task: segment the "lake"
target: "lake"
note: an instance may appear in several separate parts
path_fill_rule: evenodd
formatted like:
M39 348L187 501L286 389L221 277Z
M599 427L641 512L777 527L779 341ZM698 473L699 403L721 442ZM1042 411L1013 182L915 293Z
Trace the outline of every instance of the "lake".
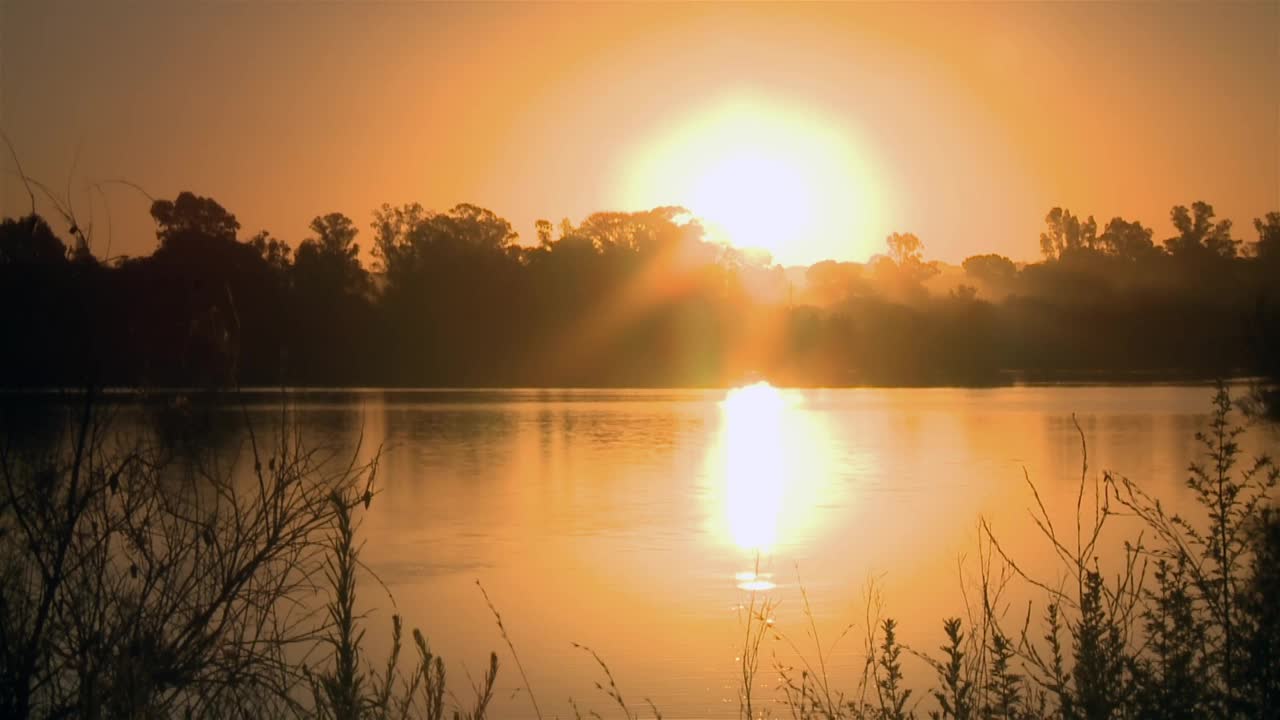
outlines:
M1212 386L1028 386L987 389L883 389L781 390L761 385L735 390L304 391L290 395L294 416L311 444L351 452L363 437L362 457L382 446L376 498L362 518L363 559L386 587L366 577L359 604L370 612L366 645L375 667L384 661L393 611L422 631L447 661L454 686L482 673L491 648L502 660L494 717L532 717L522 683L476 582L481 581L503 617L545 716L573 716L568 700L610 716L618 710L594 684L603 677L591 656L571 643L587 644L607 662L623 695L634 708L648 698L669 718L736 717L738 665L744 629L741 607L754 593L777 602L775 628L788 639L764 641L758 693L768 696L776 683L773 662L796 664L792 643L814 658L802 587L824 649L852 622L854 629L830 649L828 671L850 691L861 669L869 582L882 602L881 614L898 619L900 640L922 651L937 648L943 617L965 614L962 586L972 588L978 553L978 520L984 517L1023 569L1051 583L1063 575L1028 515L1034 502L1026 478L1035 483L1058 526L1071 528L1081 475L1081 429L1089 451L1088 497L1104 469L1127 475L1175 507L1189 508L1182 482L1199 450L1192 436L1206 424ZM256 392L248 396L250 416L264 429L279 418L280 397ZM1008 595L1010 622L1020 624L1030 599L1042 608L1043 597L1015 583ZM920 697L933 676L924 662L908 656L903 665ZM1277 445L1274 431L1251 428L1242 441L1249 454ZM1113 541L1132 530L1117 517ZM228 450L240 442L233 433L218 440Z

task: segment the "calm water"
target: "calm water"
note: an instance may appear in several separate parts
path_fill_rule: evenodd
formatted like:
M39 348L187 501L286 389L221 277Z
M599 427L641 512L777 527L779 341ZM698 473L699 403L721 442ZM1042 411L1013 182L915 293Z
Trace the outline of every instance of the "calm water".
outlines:
M1187 464L1197 453L1192 434L1204 426L1213 388L1198 386L776 391L762 386L738 391L351 391L295 395L296 416L312 443L351 449L362 433L365 447L384 447L378 482L381 492L363 519L364 558L395 599L373 582L365 583L360 603L372 611L366 644L376 660L385 646L393 610L422 631L448 661L453 682L465 682L464 666L479 675L492 648L504 662L496 704L498 717L531 716L527 698L512 693L521 683L476 585L481 580L503 615L545 715L572 716L567 699L609 715L610 702L594 687L601 673L574 642L591 646L608 662L626 699L637 706L647 696L669 717L723 717L737 714L735 662L743 631L739 608L754 587L779 602L775 627L808 652L813 647L802 616L801 584L807 592L825 646L850 622L855 629L831 651L831 673L851 685L861 666L867 586L873 579L905 642L925 650L937 647L942 617L963 614L962 575L976 571L977 521L984 516L1024 567L1050 581L1060 575L1030 520L1025 470L1064 527L1074 507L1083 458L1072 412L1088 440L1090 483L1104 468L1127 475L1178 506ZM796 661L788 644L768 640L762 665ZM1276 436L1253 429L1243 443L1251 453L1277 444ZM278 413L278 399L250 405L256 422L269 423ZM921 695L931 674L921 661L909 659L906 667ZM1031 594L1014 589L1011 616L1022 617ZM777 677L766 669L760 677L766 696Z

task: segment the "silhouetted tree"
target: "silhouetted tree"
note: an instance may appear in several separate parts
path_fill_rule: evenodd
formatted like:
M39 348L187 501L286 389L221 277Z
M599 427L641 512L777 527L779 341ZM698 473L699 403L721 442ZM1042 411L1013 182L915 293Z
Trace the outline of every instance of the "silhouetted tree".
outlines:
M1045 217L1047 229L1040 237L1041 252L1048 260L1059 260L1081 251L1094 250L1097 244L1096 223L1092 215L1082 222L1068 210L1056 206Z
M895 232L886 237L886 243L889 257L901 268L905 268L911 265L922 263L922 256L923 244L917 236L912 233L899 233Z
M262 230L251 238L248 242L260 255L273 270L282 274L289 270L292 260L292 248L285 242L271 236L268 231Z
M1232 225L1230 220L1214 221L1214 208L1207 203L1199 201L1193 203L1190 212L1186 206L1179 205L1172 208L1170 215L1178 234L1165 240L1165 245L1171 255L1181 258L1202 256L1206 253L1213 256L1228 258L1236 257L1236 247L1240 242L1230 236Z
M868 293L862 265L855 263L826 260L812 265L805 272L805 294L809 302L822 306L832 305L847 300L850 296Z
M17 219L8 218L0 222L0 264L25 265L44 265L61 263L67 261L67 248L53 232L45 220L38 215L33 214Z
M549 248L552 243L552 239L553 227L551 222L544 219L538 219L535 224L535 230L539 243L539 247L544 248Z
M242 243L236 238L240 225L235 216L215 200L184 191L174 200L156 200L150 210L156 222L159 246L152 256L132 265L128 272L136 278L128 304L142 326L126 331L142 337L141 356L131 361L157 372L150 379L168 384L221 385L238 382L275 382L279 380L284 291L278 273L254 242ZM270 256L270 242L264 238L262 244Z
M212 241L234 242L240 225L234 216L213 199L200 196L184 191L174 201L158 200L153 202L150 212L157 224L157 234L162 248L186 238L196 238Z
M399 357L388 360L397 367L393 374L427 376L431 383L466 384L493 382L513 365L516 359L508 350L517 337L496 331L510 323L509 314L518 309L514 301L522 252L514 244L517 236L509 222L486 208L462 203L443 213L429 212L416 203L395 208L385 205L374 213L374 252L386 274L381 306L386 310L380 329L404 349Z
M920 284L939 272L936 264L923 261L923 242L913 233L895 233L887 235L886 242L890 264L872 263L873 276L886 292L896 299L903 300L918 299L924 291Z
M1180 233L1162 252L1147 226L1117 217L1099 235L1094 221L1055 207L1040 240L1045 260L1019 266L1000 254L967 257L962 274L925 260L924 244L912 233L895 233L886 239L887 253L866 263L821 261L806 269L777 267L768 256L709 241L699 223L682 207L590 214L578 223L538 221L535 242L523 247L509 221L483 207L464 203L440 213L416 204L380 207L372 216L373 274L361 266L356 223L341 213L318 216L296 250L264 231L241 242L237 217L213 199L185 192L152 205L159 247L149 257L116 259L109 264L69 261L65 246L41 219L29 217L0 222L0 302L7 353L0 354L0 380L10 385L78 382L88 359L113 383L206 384L614 385L720 384L759 371L793 383L986 383L1002 368L1051 379L1098 371L1219 375L1262 367L1248 322L1257 303L1273 303L1280 212L1255 221L1259 239L1244 257L1233 257L1235 242L1204 202L1171 214ZM72 347L68 328L91 328L97 340Z
M996 254L969 256L961 263L966 274L989 287L998 289L1010 287L1017 275L1017 267L1009 258Z
M690 218L687 222L677 222L681 218L689 218L689 210L678 206L665 206L642 212L605 212L590 214L575 230L575 234L589 238L596 247L607 253L614 251L627 251L650 256L684 246L693 246L702 240L703 230L700 224Z
M368 341L370 279L359 261L359 245L355 241L358 231L351 219L339 212L313 218L309 226L314 235L304 240L299 246L289 274L292 281L292 321L289 336L289 369L292 380L310 384L323 383L325 378L339 376L362 379L366 369L357 366L357 358L336 349L353 342L366 345Z
M1117 216L1108 222L1104 231L1098 239L1098 243L1106 254L1131 262L1141 262L1149 259L1158 252L1152 240L1153 231L1137 221L1129 222Z
M310 228L316 236L303 241L299 246L293 266L295 282L309 294L323 294L337 297L363 294L367 289L368 278L358 259L359 245L354 241L358 231L351 219L339 212L313 218Z
M92 356L86 352L86 338L97 331L92 324L94 319L84 311L93 308L91 292L98 278L97 267L91 263L71 263L65 244L39 215L32 214L18 219L6 219L0 223L0 348L0 381L42 386L81 379Z
M384 204L373 212L374 247L370 250L377 261L377 269L389 276L402 267L407 261L406 255L412 247L411 233L417 232L417 228L426 220L426 210L420 204L414 203L396 207Z
M1280 258L1280 212L1268 212L1264 218L1255 218L1253 222L1258 234L1258 239L1254 242L1253 252L1254 256L1268 262L1272 262Z
M459 204L446 213L427 212L420 204L414 203L395 208L385 204L374 214L375 243L373 252L392 281L400 272L409 271L423 263L453 257L505 254L518 237L509 222L487 209L468 204Z

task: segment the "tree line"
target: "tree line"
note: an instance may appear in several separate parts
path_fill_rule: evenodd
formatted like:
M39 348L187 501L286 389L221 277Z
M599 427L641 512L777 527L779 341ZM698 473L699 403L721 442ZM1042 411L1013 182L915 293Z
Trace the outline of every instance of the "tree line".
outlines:
M98 258L93 253L92 233L68 218L70 243L36 213L0 221L0 298L4 303L0 384L15 388L85 384L203 387L238 385L535 386L699 386L732 384L752 375L795 385L912 384L992 384L1016 379L1171 377L1195 378L1277 373L1276 277L1280 277L1280 211L1254 220L1255 238L1243 238L1204 201L1171 209L1171 231L1158 241L1155 229L1118 217L1100 225L1060 207L1049 211L1039 241L1042 261L1021 264L996 254L974 255L957 267L926 260L922 239L910 233L892 233L882 254L865 263L824 261L805 268L782 268L763 255L711 241L691 213L680 207L592 214L579 223L538 221L535 243L521 244L510 222L488 209L465 203L439 213L414 204L376 208L367 231L341 212L317 216L296 247L265 231L246 236L234 214L212 199L186 192L151 204L158 245L145 257ZM372 263L362 262L361 232L369 238Z

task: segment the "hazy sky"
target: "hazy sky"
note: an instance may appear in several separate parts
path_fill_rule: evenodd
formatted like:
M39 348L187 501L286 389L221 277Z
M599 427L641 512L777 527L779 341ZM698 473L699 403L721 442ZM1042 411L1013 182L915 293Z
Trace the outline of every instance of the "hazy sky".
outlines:
M1280 207L1280 4L1186 4L532 5L380 3L25 3L0 3L0 123L19 151L26 172L63 191L69 182L78 213L89 216L89 183L122 177L163 198L187 189L214 197L237 214L247 234L265 228L296 245L313 215L341 210L357 220L367 247L369 212L380 203L416 201L440 211L462 201L484 205L507 217L527 241L538 218L579 220L590 211L682 203L717 219L730 232L752 232L785 262L867 258L892 230L916 232L931 257L953 262L987 250L1026 260L1036 257L1043 216L1055 204L1105 220L1119 213L1155 226L1157 238L1169 235L1169 206L1204 198L1253 240L1252 218ZM112 254L144 254L156 244L143 197L120 185L93 200L97 252L105 250L107 204L112 218ZM10 173L3 185L3 213L25 213L26 197Z

